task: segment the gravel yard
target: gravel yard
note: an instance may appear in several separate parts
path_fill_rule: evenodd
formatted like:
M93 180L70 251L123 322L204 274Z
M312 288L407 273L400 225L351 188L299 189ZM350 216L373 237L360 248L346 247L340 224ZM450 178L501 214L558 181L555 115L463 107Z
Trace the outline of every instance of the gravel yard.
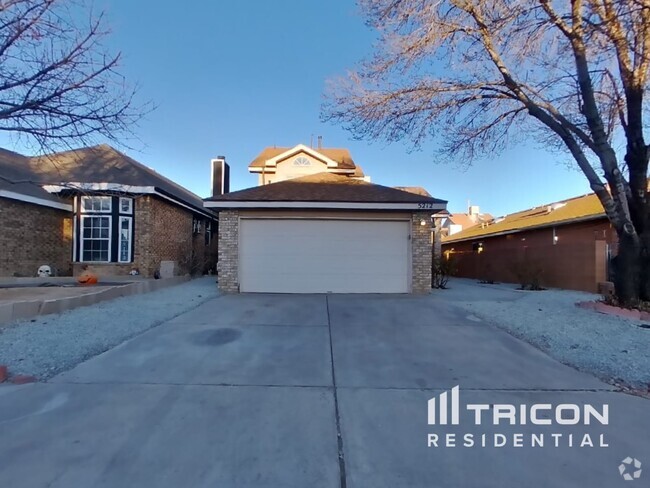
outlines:
M473 280L456 278L450 281L448 290L433 290L434 298L451 302L473 315L501 328L537 347L558 360L585 372L589 372L608 382L619 381L636 388L645 389L650 387L650 329L639 327L639 321L601 314L576 307L575 302L599 299L597 295L579 292L552 289L538 292L516 291L516 285L482 285Z
M217 296L218 292L213 276L190 281L183 284L144 294L124 297L90 306L75 309L64 313L41 316L34 319L16 322L0 328L0 363L8 366L11 373L33 375L41 379L47 379L115 346L124 341L191 309L204 302Z

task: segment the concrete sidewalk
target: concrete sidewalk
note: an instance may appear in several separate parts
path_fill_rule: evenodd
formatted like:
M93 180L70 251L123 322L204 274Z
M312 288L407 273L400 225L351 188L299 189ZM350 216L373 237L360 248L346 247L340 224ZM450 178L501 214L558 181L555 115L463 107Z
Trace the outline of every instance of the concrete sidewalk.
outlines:
M341 296L237 295L216 298L45 383L16 387L0 387L0 486L22 487L233 487L304 488L308 487L387 488L447 486L480 487L610 487L625 483L617 468L628 455L650 464L650 402L612 391L612 387L557 362L528 345L441 300L430 297L390 296ZM461 412L461 425L427 425L427 400L460 384L460 403L510 404L609 404L609 425L474 425L466 412ZM577 445L586 433L597 442L603 434L608 448L555 446L550 436L545 447L461 447L465 433L472 433L480 444L481 436L551 433L574 434ZM441 438L457 433L460 447L426 447L432 432Z

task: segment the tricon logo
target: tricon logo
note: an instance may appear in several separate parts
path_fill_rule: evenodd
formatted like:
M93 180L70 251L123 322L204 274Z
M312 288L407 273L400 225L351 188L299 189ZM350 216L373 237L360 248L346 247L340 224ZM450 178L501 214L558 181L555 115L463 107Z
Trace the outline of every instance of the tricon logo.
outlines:
M603 432L594 439L594 433L581 431L574 426L596 424L609 425L609 405L603 404L598 408L590 404L581 405L572 403L553 404L549 403L517 404L495 403L461 403L459 384L429 399L427 403L427 421L429 426L454 426L427 433L427 447L493 447L497 448L508 447L520 448L525 446L541 447L552 442L553 447L609 447ZM475 426L504 424L510 427L502 432L485 432L485 429L478 428L473 432L458 432L457 426L461 423L461 409L463 413L463 422ZM640 475L640 465L634 465L637 460L627 458L638 470L632 474L628 473L632 468L621 465L621 475L626 479L637 479ZM509 426L543 426L531 432ZM569 427L562 432L553 431L552 425Z
M513 425L524 425L528 424L541 425L575 425L580 424L589 425L594 421L602 425L609 425L609 409L607 404L603 404L599 409L589 404L582 405L567 403L555 405L543 403L529 405L525 404L516 405L510 404L464 404L464 410L473 413L474 425L480 425L491 420L493 425L498 425L502 423ZM428 400L428 425L459 425L460 409L461 411L459 385Z
M451 390L450 404L448 409L448 392L444 392L437 397L431 398L428 402L428 425L448 425L448 413L451 413L450 425L459 425L459 414L460 410L459 401L459 386L455 386Z
M632 458L628 456L621 463L618 468L620 474L624 480L629 481L639 479L641 475L642 471L641 467L642 465L640 461L636 458Z

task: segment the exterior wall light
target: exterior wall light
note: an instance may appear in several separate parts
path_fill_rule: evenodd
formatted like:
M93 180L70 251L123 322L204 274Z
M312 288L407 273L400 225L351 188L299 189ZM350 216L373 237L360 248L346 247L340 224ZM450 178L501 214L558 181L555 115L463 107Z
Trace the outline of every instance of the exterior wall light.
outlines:
M426 226L427 224L428 223L424 220L421 220L420 223L421 226Z

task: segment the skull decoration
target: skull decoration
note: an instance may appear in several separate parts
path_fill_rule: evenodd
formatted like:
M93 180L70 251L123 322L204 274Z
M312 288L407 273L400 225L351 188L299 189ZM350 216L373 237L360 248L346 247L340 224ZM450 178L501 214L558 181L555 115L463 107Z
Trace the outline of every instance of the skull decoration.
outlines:
M37 275L39 277L45 278L53 276L52 275L52 270L50 266L46 265L43 265L38 268Z

